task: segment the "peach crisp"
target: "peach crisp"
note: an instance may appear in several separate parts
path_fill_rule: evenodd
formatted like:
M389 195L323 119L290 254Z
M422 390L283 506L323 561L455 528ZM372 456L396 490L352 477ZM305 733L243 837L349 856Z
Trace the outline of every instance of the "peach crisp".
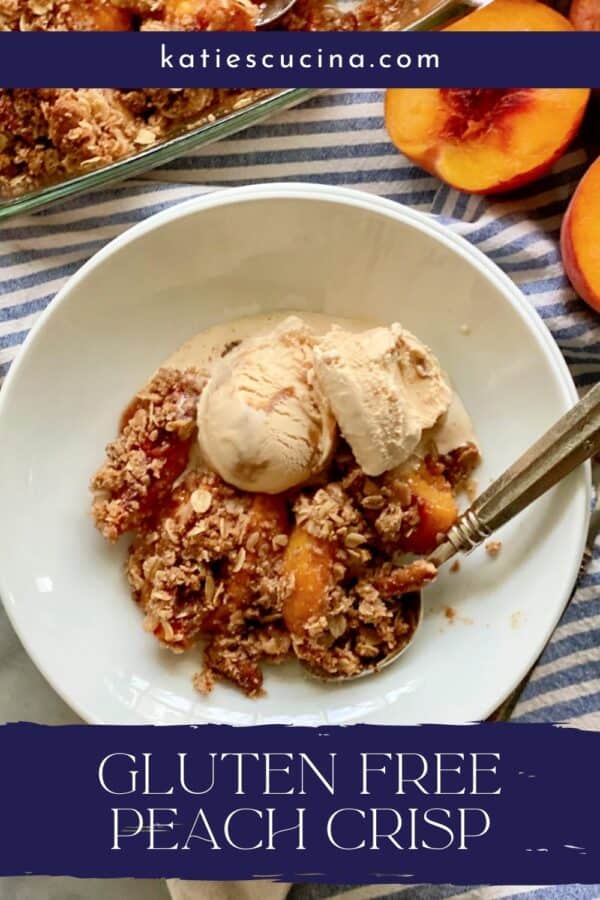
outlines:
M107 447L106 460L92 480L94 521L102 534L112 542L128 531L132 536L126 573L133 596L142 611L146 630L168 649L179 653L203 646L204 667L194 680L200 692L209 692L217 678L232 682L253 698L263 691L262 663L296 658L315 674L334 678L359 675L408 642L417 624L415 593L436 577L436 568L427 558L458 516L457 495L480 459L466 415L430 350L399 326L350 332L334 324L325 333L296 317L288 317L274 329L226 347L206 367L201 353L190 368L165 365L133 399L121 420L119 436ZM359 462L350 441L358 422L365 425L372 448L361 433ZM453 446L448 445L445 420L452 419ZM206 417L217 417L219 427L207 427ZM364 401L354 377L366 386ZM216 391L228 388L222 405Z

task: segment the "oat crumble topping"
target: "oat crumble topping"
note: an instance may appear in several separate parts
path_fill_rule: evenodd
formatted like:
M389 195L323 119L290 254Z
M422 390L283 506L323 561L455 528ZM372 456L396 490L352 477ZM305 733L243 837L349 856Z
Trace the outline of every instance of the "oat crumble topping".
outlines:
M182 131L212 121L218 116L241 108L270 93L266 90L233 90L200 88L123 90L111 89L0 89L0 197L13 197L69 177L74 177L129 156ZM2 30L2 4L0 0L0 30Z
M205 374L193 369L182 372L162 368L144 390L137 394L123 415L119 435L106 449L106 461L92 478L91 486L94 493L93 514L96 524L103 536L113 541L126 531L139 527L154 514L156 508L167 495L176 478L185 470L196 427L196 403L206 380Z
M163 369L133 399L123 415L119 435L107 448L105 461L92 480L94 522L103 535L113 541L127 531L134 531L127 564L127 576L133 596L144 615L144 627L165 647L177 653L202 645L204 665L193 681L200 693L209 693L217 679L230 681L252 697L261 695L263 682L262 665L296 657L314 671L334 676L355 675L406 644L417 624L416 592L437 576L434 565L415 554L430 552L438 538L439 511L454 511L453 492L466 483L480 456L472 444L444 456L437 456L434 447L416 472L388 472L374 478L365 475L342 439L329 466L317 483L277 495L244 492L227 484L190 454L195 435L197 401L207 380L204 371Z

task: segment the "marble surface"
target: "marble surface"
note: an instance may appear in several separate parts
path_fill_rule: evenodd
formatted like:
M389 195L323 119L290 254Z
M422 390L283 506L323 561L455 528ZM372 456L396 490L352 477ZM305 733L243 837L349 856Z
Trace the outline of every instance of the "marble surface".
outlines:
M0 722L25 720L56 725L81 723L81 721L46 683L26 654L6 617L0 604ZM88 879L37 877L22 878L0 878L0 900L101 900L168 900L169 894L164 882L139 879Z

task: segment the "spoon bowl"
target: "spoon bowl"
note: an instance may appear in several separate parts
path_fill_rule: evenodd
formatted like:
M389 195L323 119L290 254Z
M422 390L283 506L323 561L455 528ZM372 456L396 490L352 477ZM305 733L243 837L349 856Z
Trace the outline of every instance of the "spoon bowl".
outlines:
M273 24L284 16L295 4L297 0L263 0L259 6L259 13L257 21L257 28L265 28Z
M422 592L415 591L401 596L405 616L411 627L409 634L401 644L384 657L373 664L363 667L360 672L353 675L333 675L327 674L313 667L306 663L302 663L303 667L314 677L321 681L332 682L344 682L360 679L375 674L393 663L411 646L423 620L423 609Z
M490 485L455 522L440 545L427 558L437 569L459 552L469 553L501 526L509 521L569 474L572 470L600 452L600 383L594 386L572 409L563 416L511 466ZM365 666L358 674L332 676L306 666L312 675L324 681L337 682L354 680L374 674L395 662L412 644L423 621L422 592L410 592L399 597L413 626L406 641L374 664Z
M411 31L416 30L434 30L442 27L449 22L457 20L475 10L488 4L492 0L425 0L425 2L414 2L407 0L405 21L399 21L397 30ZM297 0L263 0L259 6L259 13L257 21L257 28L267 28L273 25L292 9Z

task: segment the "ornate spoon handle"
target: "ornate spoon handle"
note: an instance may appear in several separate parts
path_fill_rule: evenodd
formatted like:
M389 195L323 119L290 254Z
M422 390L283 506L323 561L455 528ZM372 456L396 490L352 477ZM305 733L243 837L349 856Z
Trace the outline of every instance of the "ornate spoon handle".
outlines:
M444 542L431 555L430 560L438 566L458 552L468 552L552 487L583 462L600 451L600 384L597 384L567 413L477 498L449 531Z

